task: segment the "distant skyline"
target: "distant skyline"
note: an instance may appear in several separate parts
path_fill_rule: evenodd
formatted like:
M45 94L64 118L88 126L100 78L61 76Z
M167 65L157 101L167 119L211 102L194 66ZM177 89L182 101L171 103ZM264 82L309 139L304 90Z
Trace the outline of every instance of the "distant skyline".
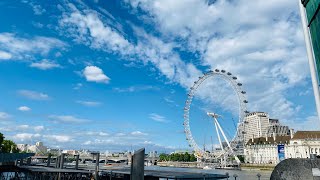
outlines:
M319 130L320 123L317 119L308 63L298 9L298 2L290 0L277 1L273 0L259 0L249 3L243 0L234 1L226 0L125 0L113 1L91 0L70 0L46 1L24 0L5 0L0 2L0 103L0 131L7 138L19 143L33 144L37 141L42 141L51 148L121 151L145 147L149 150L169 151L189 148L183 129L183 111L188 89L198 77L211 69L224 69L236 76L247 92L248 111L263 111L269 113L271 118L280 119L280 122L297 130ZM190 124L193 134L199 145L212 146L218 144L212 123L204 112L213 111L223 115L222 124L230 138L237 120L237 104L235 95L223 81L210 79L199 90L192 107Z

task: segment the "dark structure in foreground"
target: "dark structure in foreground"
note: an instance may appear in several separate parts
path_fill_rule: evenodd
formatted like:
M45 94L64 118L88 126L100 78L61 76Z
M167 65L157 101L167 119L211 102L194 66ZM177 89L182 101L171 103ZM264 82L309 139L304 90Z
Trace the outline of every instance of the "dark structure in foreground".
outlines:
M320 160L318 159L287 159L282 161L276 166L271 175L271 180L320 180Z
M45 163L32 166L31 163L31 157L35 154L14 154L10 153L4 154L0 154L0 180L13 180L17 179L22 180L84 180L121 180L157 180L161 178L167 179L184 180L208 180L225 179L229 177L225 175L207 173L205 174L201 173L181 172L174 168L166 169L145 170L144 166L145 154L145 149L140 149L133 155L131 167L114 169L110 170L100 165L101 170L99 167L99 163L91 166L85 166L79 167L78 161L73 165L65 164L65 154L62 154L54 159L49 155ZM99 162L99 155L96 153L96 162ZM79 160L78 155L75 161Z

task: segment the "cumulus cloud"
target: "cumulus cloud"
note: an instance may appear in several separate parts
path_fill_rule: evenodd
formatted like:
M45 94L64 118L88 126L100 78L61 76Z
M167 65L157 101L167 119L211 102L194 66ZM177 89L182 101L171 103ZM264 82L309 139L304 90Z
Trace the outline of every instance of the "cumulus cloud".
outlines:
M49 95L45 94L45 93L29 90L19 90L18 93L19 95L32 100L48 100L50 99Z
M99 67L95 66L88 66L84 69L83 74L87 81L95 82L100 83L107 83L105 84L109 83L110 79L109 77L105 75L103 71Z
M44 135L43 137L47 139L49 142L50 140L52 141L61 142L59 143L64 143L73 141L72 137L67 135Z
M89 122L89 120L85 119L78 118L70 115L50 115L49 118L54 121L58 122L69 123L82 123Z
M12 58L12 55L10 53L3 51L0 50L0 60L8 60Z
M171 82L176 82L185 87L190 87L193 83L202 73L193 63L197 63L204 67L225 69L236 75L239 81L245 85L249 100L249 111L267 111L274 117L282 119L289 119L296 118L295 115L300 105L293 102L292 98L288 97L286 92L299 86L303 88L303 82L309 78L309 72L301 28L301 24L298 13L297 3L290 0L284 0L279 3L274 0L267 1L259 0L249 4L245 0L233 1L227 1L219 0L210 2L194 0L181 1L161 0L125 0L133 13L142 10L142 14L140 18L155 25L155 31L161 35L155 36L146 32L141 28L131 24L136 40L131 40L122 32L104 20L104 15L90 9L80 10L69 4L60 21L60 26L67 35L74 38L76 42L84 44L94 49L118 54L124 59L140 61L144 64L152 64ZM220 103L224 108L235 112L234 99L226 93L221 95L219 100L215 99L216 95L208 88L203 88L200 99L210 99L212 103ZM181 61L179 50L195 53L199 62ZM227 89L231 87L223 86Z
M20 125L16 127L20 130L25 130L29 128L29 125Z
M30 64L30 67L37 68L41 70L46 70L55 68L59 68L62 66L58 64L49 60L45 59L41 60L43 61L38 62L34 62Z
M14 134L13 138L20 141L27 141L35 139L33 138L38 138L42 136L39 134L23 133L19 133L15 135Z
M178 54L173 51L174 47L174 43L166 43L154 36L147 34L143 29L136 27L134 28L134 32L138 37L138 42L134 44L130 42L120 33L115 29L111 28L111 25L105 24L100 16L96 11L88 10L82 12L72 5L69 12L64 14L60 21L60 27L67 30L62 32L63 33L74 38L79 43L86 44L92 48L107 52L116 53L129 60L137 59L144 63L150 62L158 68L160 72L174 82L178 82L185 87L191 85L193 81L193 76L196 77L201 74L191 63L184 63L180 58Z
M77 101L75 102L84 106L91 107L96 107L101 105L102 103L101 102L93 101Z
M45 37L41 36L37 36L30 38L31 37L26 38L20 37L13 33L0 33L0 59L10 60L8 59L17 60L29 60L33 58L35 54L42 55L47 55L51 50L56 49L63 49L67 46L66 45L65 43L55 38Z
M125 88L114 88L113 90L117 92L138 92L142 91L155 90L153 91L159 90L159 88L154 86L147 85L144 85L140 86L132 86Z
M20 111L24 111L24 112L28 111L32 111L30 110L32 109L26 106L21 106L17 109Z
M287 119L295 118L296 111L298 104L293 103L292 99L286 96L287 91L299 86L301 87L303 83L309 76L309 71L306 56L298 7L296 2L288 0L284 0L277 4L275 0L265 1L259 0L249 4L245 0L233 1L226 1L220 0L208 3L208 1L189 0L185 1L157 0L125 0L130 6L134 13L138 8L147 13L141 15L141 19L147 19L155 23L163 37L173 41L177 38L181 39L180 43L183 49L200 54L202 60L201 64L213 68L225 69L237 75L239 80L243 82L247 88L249 99L249 110L267 111L273 116L280 118ZM203 99L215 99L209 91L203 93ZM228 109L233 108L229 105ZM223 95L227 97L228 93Z
M34 131L39 132L44 130L44 126L35 126L33 127Z
M130 135L137 136L145 136L149 134L145 133L144 133L140 131L134 131L130 133L132 134Z
M0 112L0 120L5 120L11 117L8 113L4 112Z
M160 122L162 123L167 122L167 121L165 117L155 113L151 113L150 115L149 113L149 118L155 121Z

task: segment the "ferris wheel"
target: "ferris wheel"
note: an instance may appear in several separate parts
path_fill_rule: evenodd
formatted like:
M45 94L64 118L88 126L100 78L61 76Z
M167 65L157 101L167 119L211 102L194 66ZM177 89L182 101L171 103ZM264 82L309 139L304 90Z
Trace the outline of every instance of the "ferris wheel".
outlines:
M224 70L215 69L214 71L210 71L204 74L196 81L195 81L188 94L184 109L184 121L183 123L185 135L190 147L193 148L196 157L200 159L207 159L218 158L226 154L234 154L238 147L236 144L243 143L243 137L245 133L245 129L244 118L247 113L249 113L246 108L248 102L246 98L246 92L242 90L242 83L237 82L237 77L233 76L231 72L227 72ZM232 90L235 94L238 102L237 106L238 110L238 122L236 128L236 132L234 132L234 137L229 141L226 136L218 120L220 116L215 112L207 112L208 116L213 119L213 120L218 137L219 142L221 147L221 151L217 152L209 152L202 149L199 146L196 142L192 134L190 127L190 107L195 94L200 86L211 77L214 78L218 78L226 82L230 86ZM222 141L220 137L221 133L224 139L224 141L228 144L227 148L222 145Z

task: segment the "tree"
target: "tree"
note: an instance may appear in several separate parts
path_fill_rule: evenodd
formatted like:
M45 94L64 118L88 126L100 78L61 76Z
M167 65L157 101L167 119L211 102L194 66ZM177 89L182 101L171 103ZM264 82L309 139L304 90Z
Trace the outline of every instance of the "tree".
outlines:
M169 159L167 154L162 153L162 154L159 155L160 161L167 161Z
M0 152L2 152L2 146L4 138L3 134L1 132L0 135Z
M190 154L187 152L185 152L184 156L184 160L182 161L186 162L189 162L190 160Z
M190 162L194 162L198 160L197 159L194 154L191 154L190 158Z
M19 151L17 148L17 146L13 141L9 140L3 140L2 144L3 144L2 148L2 152L5 153L10 153L10 152L14 153L18 153Z

